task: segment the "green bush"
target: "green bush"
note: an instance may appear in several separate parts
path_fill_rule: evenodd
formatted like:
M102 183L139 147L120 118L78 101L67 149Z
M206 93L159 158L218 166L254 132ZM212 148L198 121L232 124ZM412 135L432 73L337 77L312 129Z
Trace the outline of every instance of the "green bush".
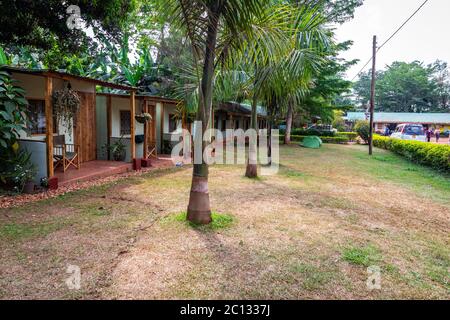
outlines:
M338 131L337 136L343 136L347 137L349 141L356 141L357 136L358 138L358 133L354 132L339 132Z
M293 129L291 133L291 135L302 136L317 136L321 137L326 136L330 137L335 136L335 133L333 132L324 132L313 128L308 130L300 129Z
M370 134L370 125L368 121L357 121L355 125L355 130L358 134L361 139L362 139L367 143L368 143Z
M345 144L349 142L350 142L349 138L345 136L326 137L322 136L320 137L323 142L323 143L336 144ZM308 137L304 135L291 135L291 141L294 142L302 142L305 137ZM284 143L284 135L280 135L280 141Z
M1 154L0 157L1 168L0 171L0 188L12 191L16 193L21 193L26 183L33 180L36 174L36 167L31 163L30 159L31 155L28 151L21 150L16 151L10 151L5 154Z
M377 135L374 135L374 146L391 151L404 157L415 163L416 163L432 167L439 170L450 172L450 145L441 145L416 141L408 141L390 138Z

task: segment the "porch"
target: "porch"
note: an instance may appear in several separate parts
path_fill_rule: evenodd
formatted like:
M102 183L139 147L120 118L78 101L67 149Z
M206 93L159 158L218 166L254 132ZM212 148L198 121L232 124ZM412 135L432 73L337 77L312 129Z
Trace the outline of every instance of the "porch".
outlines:
M124 173L132 171L133 167L131 163L111 161L97 160L92 161L84 162L78 171L76 168L71 168L63 172L62 168L56 169L54 173L54 177L58 178L58 185L63 186L75 183L88 181L113 175L118 174Z
M54 177L58 177L58 186L66 186L74 184L121 174L133 171L133 164L127 162L100 160L95 160L83 163L80 169L71 168L63 172L61 168L56 169L54 173ZM151 157L151 167L147 168L142 168L143 172L158 169L174 167L174 162L170 155L160 155L156 157Z

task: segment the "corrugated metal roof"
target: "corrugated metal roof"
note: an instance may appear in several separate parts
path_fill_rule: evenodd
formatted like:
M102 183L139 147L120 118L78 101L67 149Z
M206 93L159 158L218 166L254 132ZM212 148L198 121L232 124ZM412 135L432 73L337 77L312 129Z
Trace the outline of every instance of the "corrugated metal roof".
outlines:
M245 115L250 115L252 107L248 104L233 102L229 102L225 103L220 103L216 108L216 110L221 111L231 112L244 114ZM267 113L264 107L258 105L257 110L258 115L263 116L263 117L267 116Z
M4 65L0 65L0 70L5 70L11 72L26 74L46 76L48 75L54 77L63 78L71 78L75 80L86 81L93 83L100 86L112 88L129 91L136 91L137 89L136 87L128 86L100 80L88 77L81 76L75 75L69 73L47 69L30 69L19 67L10 66Z
M450 124L450 113L380 113L378 112L374 114L374 122L379 123L410 123L433 124ZM349 121L366 120L366 114L363 112L348 112L345 119Z

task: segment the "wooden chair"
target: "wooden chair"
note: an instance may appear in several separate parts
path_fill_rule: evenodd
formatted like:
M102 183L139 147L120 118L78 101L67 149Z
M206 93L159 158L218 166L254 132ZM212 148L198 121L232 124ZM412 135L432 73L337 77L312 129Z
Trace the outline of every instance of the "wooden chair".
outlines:
M55 170L58 166L63 166L63 172L65 172L71 165L77 169L80 169L79 146L72 144L65 144L65 135L57 135L59 136L54 136L53 140L53 152L54 166Z
M158 157L157 150L157 145L155 140L153 140L148 142L146 157L147 159L151 157L157 158Z

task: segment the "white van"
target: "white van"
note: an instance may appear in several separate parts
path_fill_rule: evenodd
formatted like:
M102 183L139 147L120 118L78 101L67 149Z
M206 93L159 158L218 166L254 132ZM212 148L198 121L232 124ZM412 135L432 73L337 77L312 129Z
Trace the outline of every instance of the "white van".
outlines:
M421 124L401 124L399 125L398 125L395 131L391 136L391 138L399 139L404 140L421 141L426 143L427 139L424 128Z

